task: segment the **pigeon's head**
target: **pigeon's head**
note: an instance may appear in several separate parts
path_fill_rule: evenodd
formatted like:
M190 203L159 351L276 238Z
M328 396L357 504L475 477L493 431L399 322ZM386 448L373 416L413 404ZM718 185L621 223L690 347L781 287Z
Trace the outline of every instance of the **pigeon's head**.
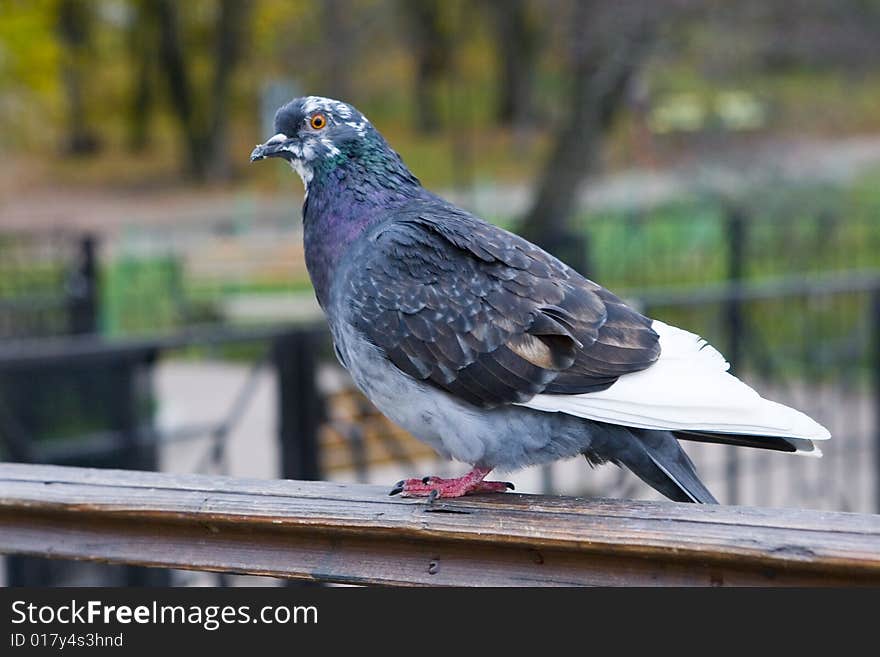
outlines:
M275 135L256 147L251 154L251 162L271 157L279 157L289 161L307 186L317 172L329 170L350 159L362 155L367 151L387 148L383 139L366 118L354 107L341 101L315 96L295 98L278 110L274 120Z

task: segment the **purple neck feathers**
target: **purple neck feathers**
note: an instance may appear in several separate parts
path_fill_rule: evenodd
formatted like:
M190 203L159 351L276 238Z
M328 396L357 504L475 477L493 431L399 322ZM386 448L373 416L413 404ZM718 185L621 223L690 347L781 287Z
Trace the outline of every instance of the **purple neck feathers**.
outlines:
M422 188L414 178L377 182L355 172L345 170L349 167L340 167L313 180L309 185L306 201L303 207L304 243L306 265L319 302L325 309L336 270L350 247L369 227L386 220L394 213L389 210L406 203L421 192Z

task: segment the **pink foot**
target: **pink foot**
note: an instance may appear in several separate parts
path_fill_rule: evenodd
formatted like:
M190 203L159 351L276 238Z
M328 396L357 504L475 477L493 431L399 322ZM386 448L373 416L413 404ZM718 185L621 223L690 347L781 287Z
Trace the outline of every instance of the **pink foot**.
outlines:
M425 477L421 479L410 479L399 481L389 495L401 494L402 497L427 497L431 499L458 497L472 493L491 492L504 492L509 489L514 489L514 485L509 482L488 482L483 480L490 472L491 468L475 468L460 478L446 479L435 477Z

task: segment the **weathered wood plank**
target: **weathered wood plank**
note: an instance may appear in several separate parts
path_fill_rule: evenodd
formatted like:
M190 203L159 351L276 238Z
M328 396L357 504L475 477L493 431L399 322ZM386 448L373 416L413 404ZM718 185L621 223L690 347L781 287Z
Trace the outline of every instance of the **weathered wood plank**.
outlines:
M504 494L442 501L433 504L387 497L387 488L322 482L268 481L187 475L0 464L0 552L269 575L338 582L397 584L575 585L590 584L880 584L880 516L793 510L780 510Z

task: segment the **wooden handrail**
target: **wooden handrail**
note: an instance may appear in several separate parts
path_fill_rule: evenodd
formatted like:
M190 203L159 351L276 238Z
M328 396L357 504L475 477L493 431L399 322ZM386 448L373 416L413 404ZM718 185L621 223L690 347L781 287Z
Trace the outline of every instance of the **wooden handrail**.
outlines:
M277 576L326 582L401 585L880 585L880 516L843 513L525 495L509 493L434 502L391 498L384 487L320 482L276 481L0 463L0 552L142 565Z

